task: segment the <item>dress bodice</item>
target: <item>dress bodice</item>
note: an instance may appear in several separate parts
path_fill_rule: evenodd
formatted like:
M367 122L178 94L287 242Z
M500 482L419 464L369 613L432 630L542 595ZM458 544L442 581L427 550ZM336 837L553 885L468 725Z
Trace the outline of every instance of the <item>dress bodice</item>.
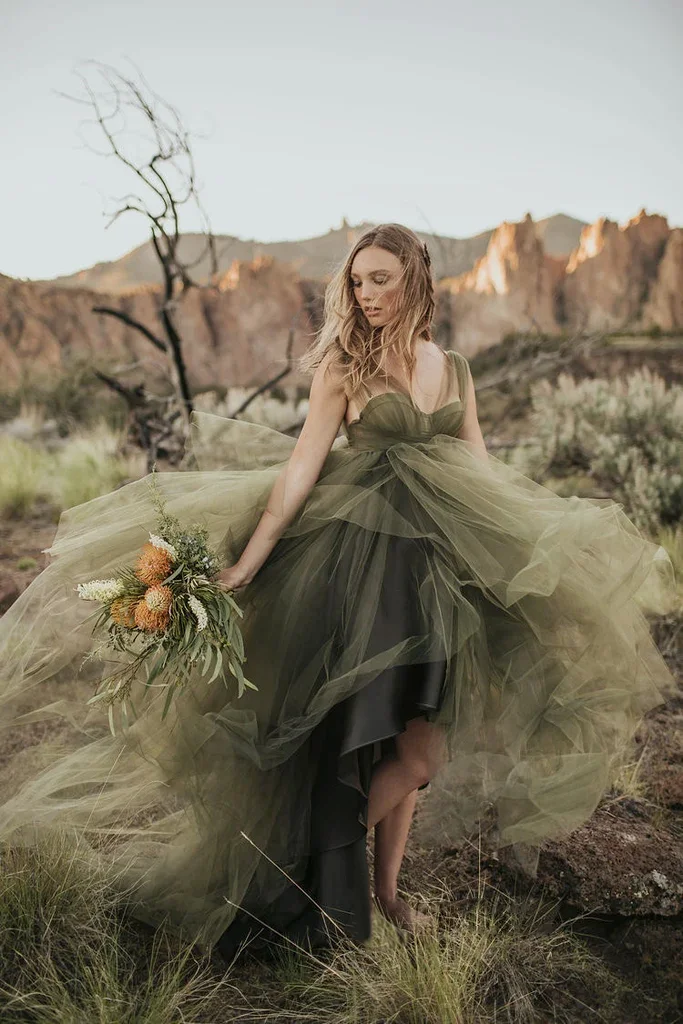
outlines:
M464 355L449 349L446 353L453 362L457 377L459 396L456 400L449 401L431 412L422 411L406 392L388 391L375 394L366 402L357 418L343 426L350 447L363 450L383 450L399 442L419 442L428 440L437 434L457 435L462 426L465 412L467 391L467 365Z

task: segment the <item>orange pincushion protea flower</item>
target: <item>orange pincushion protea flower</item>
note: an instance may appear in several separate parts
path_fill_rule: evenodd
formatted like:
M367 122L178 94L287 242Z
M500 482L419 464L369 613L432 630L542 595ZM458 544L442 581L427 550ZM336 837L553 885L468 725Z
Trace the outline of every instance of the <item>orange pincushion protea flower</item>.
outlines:
M171 556L164 550L156 547L148 541L143 546L136 562L135 573L138 579L149 586L160 582L170 574L172 566Z
M172 601L172 592L169 587L156 585L149 588L142 599L135 605L135 622L138 628L151 632L165 629L170 619L170 608Z
M115 623L126 628L131 628L135 627L135 601L125 597L118 597L112 603L110 609L111 616Z

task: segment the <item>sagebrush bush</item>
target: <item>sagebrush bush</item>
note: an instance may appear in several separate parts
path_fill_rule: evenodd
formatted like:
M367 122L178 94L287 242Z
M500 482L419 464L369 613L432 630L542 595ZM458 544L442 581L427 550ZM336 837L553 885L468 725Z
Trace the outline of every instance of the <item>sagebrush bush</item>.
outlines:
M545 380L531 386L533 442L515 449L509 459L516 467L540 481L549 476L561 477L583 472L624 506L627 513L640 528L655 533L659 527L679 522L683 516L683 387L668 385L659 375L644 367L625 378L575 380L570 374L559 374L556 386Z

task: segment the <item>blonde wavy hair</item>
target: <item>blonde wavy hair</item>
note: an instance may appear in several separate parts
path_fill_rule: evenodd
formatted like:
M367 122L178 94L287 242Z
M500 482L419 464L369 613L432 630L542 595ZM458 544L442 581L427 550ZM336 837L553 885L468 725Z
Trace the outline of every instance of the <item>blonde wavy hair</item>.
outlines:
M324 303L324 321L313 344L298 361L300 371L311 374L330 352L329 367L341 370L341 380L348 394L370 394L370 381L381 375L383 381L401 385L399 381L383 367L388 349L395 351L411 377L415 363L413 339L422 334L428 341L432 340L431 323L435 306L431 261L427 247L412 230L398 223L385 223L370 229L359 238L327 286ZM368 323L354 295L351 278L351 267L357 253L371 246L380 247L395 255L402 265L395 315L385 324L376 326Z

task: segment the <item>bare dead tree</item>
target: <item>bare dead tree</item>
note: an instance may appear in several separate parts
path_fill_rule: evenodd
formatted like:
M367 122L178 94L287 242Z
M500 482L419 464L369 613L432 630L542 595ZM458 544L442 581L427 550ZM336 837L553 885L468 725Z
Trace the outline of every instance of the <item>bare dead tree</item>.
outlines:
M134 213L146 222L162 274L163 290L159 310L160 332L156 332L116 306L97 305L92 311L121 320L137 331L159 350L167 354L172 365L182 413L188 426L193 407L181 337L174 316L180 298L189 288L197 286L191 271L202 260L209 259L212 276L218 269L215 238L199 195L195 164L190 138L177 110L153 91L139 71L139 82L109 65L89 60L85 66L95 71L96 85L85 72L76 71L85 95L65 97L90 109L92 116L83 122L83 129L94 127L105 144L104 150L97 149L84 139L86 146L97 154L116 159L126 170L132 180L133 190L114 200L116 206L108 215L107 228L125 214ZM193 205L201 223L204 242L199 254L191 263L181 253L180 213L189 204Z
M152 246L160 266L163 285L156 331L127 312L110 305L95 305L92 312L117 319L135 330L154 347L167 355L172 372L171 378L181 416L183 439L188 437L193 405L181 335L175 316L181 298L191 287L214 287L220 260L215 236L200 197L190 135L176 109L152 90L137 67L138 81L105 63L87 60L86 68L93 69L98 83L93 85L85 72L76 72L83 85L84 96L60 95L89 109L92 115L83 122L82 128L93 128L105 149L99 149L84 139L86 147L98 155L119 161L132 182L132 190L114 200L115 208L108 213L108 228L125 214L135 214L146 222ZM130 388L105 373L97 376L127 401L134 426L142 444L147 439L148 460L159 447L150 440L159 433L160 400L148 395L145 387ZM187 206L193 206L200 223L203 242L191 261L182 243L181 214ZM255 396L272 387L292 369L292 340L290 331L285 368L246 399L239 411L243 411ZM196 280L192 272L209 262L209 282ZM146 401L151 404L150 415L157 425L141 426ZM174 430L180 426L173 415Z
M127 386L116 378L97 369L93 369L94 375L124 399L129 409L129 437L133 444L145 451L147 459L146 467L147 472L151 472L158 457L165 458L173 464L178 464L183 457L184 445L182 436L177 429L177 420L182 416L172 398L148 394L145 382L132 386Z

